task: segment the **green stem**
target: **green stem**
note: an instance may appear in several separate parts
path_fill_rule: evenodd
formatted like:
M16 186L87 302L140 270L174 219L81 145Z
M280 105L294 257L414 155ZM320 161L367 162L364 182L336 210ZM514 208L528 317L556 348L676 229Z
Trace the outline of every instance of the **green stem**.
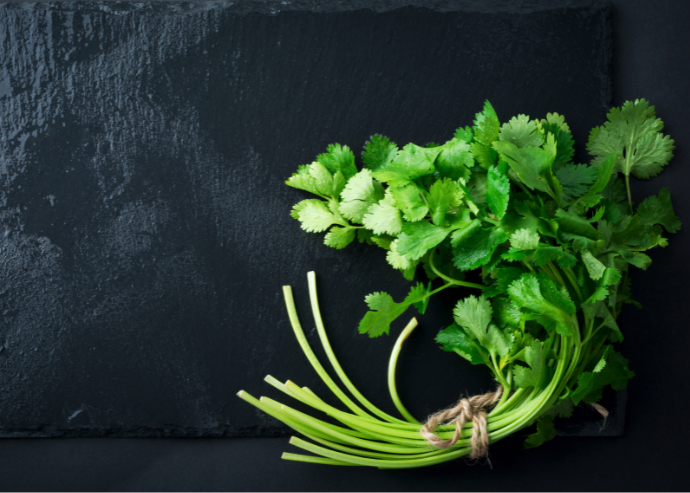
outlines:
M475 288L483 290L486 289L487 286L480 284L457 280L446 275L439 271L436 266L434 262L435 249L432 249L429 258L429 264L434 273L444 280L448 283L460 286Z
M327 373L310 347L302 328L297 314L290 285L283 287L285 301L288 314L292 327L299 344L308 360L314 369L331 391L351 410L356 414L362 416L370 416L346 395L342 391Z
M629 174L625 174L626 181L627 195L631 214L634 214L633 204L632 200L631 193L629 178ZM626 159L627 161L627 156Z
M563 270L571 284L578 296L581 302L585 300L584 299L582 293L578 284L577 279L571 267L568 267Z
M411 320L399 336L395 344L389 361L388 372L388 386L391 397L396 407L403 417L411 423L420 424L420 422L411 415L402 403L398 396L395 377L397 361L403 344L407 338L417 326L417 320L413 317Z
M389 415L379 409L371 403L360 393L347 376L338 361L333 351L327 336L320 311L316 285L316 276L314 271L308 272L308 282L311 306L315 323L320 340L328 358L336 373L345 386L360 403L372 413L389 422L400 422L399 419Z

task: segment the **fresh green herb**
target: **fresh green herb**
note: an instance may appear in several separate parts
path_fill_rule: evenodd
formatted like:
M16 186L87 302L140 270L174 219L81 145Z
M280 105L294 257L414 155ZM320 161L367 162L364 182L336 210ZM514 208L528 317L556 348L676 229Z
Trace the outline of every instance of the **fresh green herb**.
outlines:
M652 263L645 251L668 244L664 235L680 229L667 188L634 207L629 182L630 174L643 180L657 175L672 157L674 141L660 133L664 125L646 100L637 100L610 111L606 124L591 131L587 148L594 158L590 164L573 163L573 137L562 115L553 113L538 121L520 114L502 125L489 101L470 127L460 128L446 144L421 147L410 143L401 149L387 138L375 134L363 149L363 168L358 170L350 148L334 144L312 164L300 167L286 184L317 195L295 204L292 213L306 232L326 232L325 244L340 249L357 239L385 249L387 261L410 281L423 271L432 283L414 285L404 300L397 302L386 292L371 293L365 300L369 308L358 329L372 338L391 333L391 324L413 306L423 315L430 296L446 288L467 287L478 292L459 301L453 311L455 323L436 335L442 350L454 352L471 363L486 365L503 389L500 400L488 415L489 438L493 442L536 423L536 430L524 444L529 449L555 437L554 419L571 415L574 404L598 402L604 388L622 389L634 374L612 344L624 339L616 320L624 304L633 303L629 283L630 266L645 269ZM318 333L327 355L341 381L358 402L351 400L326 373L307 343L295 311L290 288L285 288L286 303L295 334L313 367L350 412L330 407L307 388L266 377L268 382L295 399L327 414L341 424L319 420L266 398L257 400L242 391L239 396L303 434L315 444L294 437L291 443L316 455L285 454L286 459L328 464L407 468L436 464L469 454L471 427L464 429L460 440L450 448L433 450L419 433L421 424L401 404L395 385L395 367L401 345L417 324L414 318L399 336L390 359L388 378L391 397L404 420L382 412L357 392L332 353L319 312L314 273L309 274L310 296ZM435 433L444 440L453 434L453 426L439 426Z

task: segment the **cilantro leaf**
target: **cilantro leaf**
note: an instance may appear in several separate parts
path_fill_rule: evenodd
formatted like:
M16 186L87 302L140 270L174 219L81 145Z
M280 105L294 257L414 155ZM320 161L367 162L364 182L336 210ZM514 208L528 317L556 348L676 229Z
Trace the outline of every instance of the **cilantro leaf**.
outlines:
M299 167L297 172L292 175L285 183L291 187L307 191L325 198L338 198L345 184L345 180L341 172L337 171L334 176L325 166L317 161L308 165L304 165Z
M387 190L383 199L377 203L368 208L362 220L363 225L377 235L385 234L398 235L402 230L403 222L400 211L397 207L390 190Z
M334 226L325 236L324 243L328 246L338 249L344 248L352 242L355 238L355 229L351 227L345 227L345 228Z
M590 276L594 280L599 280L603 275L606 269L605 265L595 257L592 254L589 250L585 249L586 250L582 250L581 255L582 260Z
M521 278L511 284L508 290L511 300L524 311L531 313L536 321L549 331L554 330L564 336L573 336L577 328L577 324L573 316L576 310L572 301L559 291L555 287L549 279L539 278L531 274L524 274Z
M403 212L404 218L408 221L414 222L422 220L429 212L429 208L423 197L422 193L415 184L411 183L402 187L390 188L389 189L397 207Z
M370 294L365 299L370 311L367 312L359 325L359 334L368 334L370 338L378 337L383 334L388 334L390 330L390 324L406 311L410 305L417 304L428 298L428 291L421 282L413 286L402 303L396 303L388 293L380 292Z
M458 208L462 201L463 193L456 182L448 178L444 178L433 183L429 189L428 204L432 217L433 222L438 226L443 226L446 222L446 213L452 209Z
M464 328L472 340L486 341L487 337L487 330L492 318L493 311L491 306L491 302L483 296L477 297L470 295L457 303L453 312L455 323Z
M455 226L458 227L451 235L451 243L454 248L470 237L479 230L481 229L481 221L478 219L474 219Z
M452 228L445 228L434 225L426 221L421 221L413 223L405 222L401 233L397 240L397 252L410 260L418 260L429 250L435 247L443 241L448 235Z
M441 345L441 349L445 351L453 351L469 361L472 365L483 364L488 364L490 360L487 353L482 347L478 345L467 335L465 331L456 324L453 324L437 334L435 341Z
M397 249L398 247L398 238L390 243L390 249L386 256L388 263L396 269L403 271L403 274L406 279L411 280L414 276L419 260L412 260L400 254Z
M488 101L486 101L482 112L476 114L473 128L474 134L474 140L470 147L473 157L479 164L485 168L495 164L497 156L495 151L491 146L493 141L497 140L500 126L496 112Z
M499 172L497 168L493 166L488 169L487 177L486 202L489 208L498 219L502 219L506 212L508 205L510 194L510 182L507 176Z
M520 229L510 236L510 241L512 249L519 250L533 250L538 247L540 238L538 233L531 231L527 229Z
M524 360L530 367L514 366L513 370L514 382L518 388L526 388L531 386L537 388L541 388L547 373L546 359L543 350L542 343L535 339L531 344L525 347L524 352Z
M556 170L555 174L563 187L563 195L566 201L569 202L584 195L589 190L589 186L595 182L597 177L599 168L580 164L578 165L570 163L563 166Z
M364 169L349 179L341 194L342 200L339 207L341 214L348 219L361 223L365 214L370 207L384 198L384 190L380 183L376 181L372 178L371 173L368 169Z
M509 142L493 142L493 148L498 151L502 159L507 162L523 183L531 189L548 193L551 197L558 201L561 191L561 187L552 171L552 166L555 155L552 150L538 147L531 147L519 148ZM548 137L553 142L553 136Z
M347 181L357 173L357 170L354 159L354 155L348 146L341 146L339 143L328 145L327 152L318 156L317 161L323 165L333 174L334 174L340 171Z
M302 229L308 232L321 232L327 230L331 225L338 224L344 226L348 226L346 222L333 213L326 202L316 199L306 199L296 204L291 211L291 216L300 221Z
M435 172L434 162L442 149L440 147L426 148L410 143L397 153L394 159L388 165L386 171L401 174L412 180Z
M638 206L637 211L643 223L650 225L660 224L670 233L675 233L680 229L681 225L680 221L675 214L671 203L669 189L663 188L657 196L649 196Z
M442 146L442 150L436 159L435 165L437 170L441 176L450 178L456 180L460 178L469 179L474 161L469 145L466 140L454 138Z
M587 149L595 158L593 163L596 165L615 152L618 155L614 172L620 171L626 176L632 174L639 179L646 179L656 176L669 161L675 148L674 141L660 132L663 128L663 122L656 115L654 106L650 106L644 98L634 102L628 101L620 108L613 108L607 116L608 121L601 127L595 127L590 134Z
M388 166L396 157L398 150L397 145L386 137L375 133L365 145L362 155L362 160L366 168L372 171L376 171L385 170Z
M525 115L521 114L512 118L508 122L503 124L500 130L499 137L499 141L509 142L513 144L517 147L538 147L544 144L545 136L540 127L537 121L531 120Z
M474 132L474 139L476 142L485 146L490 146L492 142L498 138L499 132L499 121L496 112L488 100L486 100L484 106L483 111L476 114L473 128Z
M524 447L527 449L539 446L555 437L556 433L552 417L544 414L537 422L537 431L534 433L528 436L524 443Z
M556 169L571 160L574 153L574 142L572 138L572 134L569 127L565 121L564 117L556 113L547 113L546 119L541 120L541 125L544 132L553 134L555 138L557 150L553 165Z
M591 403L601 400L603 388L609 385L615 390L620 390L626 386L629 379L634 376L634 372L630 371L628 365L628 360L614 350L611 346L607 346L601 359L605 361L605 365L597 365L599 371L587 372L582 373L578 378L578 384L574 391L571 392L570 397L576 405L582 402Z
M365 301L369 308L369 310L359 324L359 334L368 334L370 338L378 337L383 334L388 334L390 330L390 324L407 310L409 305L404 303L396 303L388 293L382 292L377 292L366 296Z
M472 270L487 264L491 259L494 252L499 245L507 240L507 236L503 230L499 228L491 229L477 229L473 234L456 244L453 249L454 256L453 260L454 266L462 271Z

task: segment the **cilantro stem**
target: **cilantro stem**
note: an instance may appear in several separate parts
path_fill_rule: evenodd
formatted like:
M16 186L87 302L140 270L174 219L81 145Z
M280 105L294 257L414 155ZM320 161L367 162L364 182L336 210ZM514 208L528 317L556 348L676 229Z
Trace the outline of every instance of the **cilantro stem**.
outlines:
M567 267L563 269L571 284L578 296L581 302L585 300L584 299L575 275L571 267Z
M631 193L629 178L629 174L626 173L625 176L628 202L630 209L631 215L634 214L633 204L632 200ZM626 157L626 161L628 159L627 155Z
M283 289L286 306L291 325L302 350L314 369L331 391L350 409L356 414L362 416L370 416L356 404L346 395L342 391L327 373L310 347L302 328L297 314L292 294L292 290L290 286L284 286Z
M372 413L387 421L394 422L402 421L380 410L365 398L352 383L343 370L336 357L333 351L327 336L320 311L316 286L316 276L314 271L308 272L308 281L310 300L315 323L320 340L328 358L337 375L345 386L360 403Z
M420 424L420 422L412 416L402 403L399 398L397 391L395 376L397 362L403 343L417 326L417 322L416 318L412 318L411 320L399 336L395 344L389 361L388 372L388 386L391 397L396 407L404 418L411 423Z
M480 284L457 280L446 275L439 271L434 262L435 250L436 249L432 249L429 258L429 264L433 272L448 283L454 285L474 288L481 289L481 290L486 289L487 286Z

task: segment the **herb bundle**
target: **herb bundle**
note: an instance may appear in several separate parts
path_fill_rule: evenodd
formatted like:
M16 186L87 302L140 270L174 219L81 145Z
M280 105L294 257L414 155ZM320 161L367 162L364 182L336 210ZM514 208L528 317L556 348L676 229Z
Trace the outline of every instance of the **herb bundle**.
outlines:
M430 282L414 284L406 298L398 302L382 291L365 297L369 310L359 324L359 332L373 338L390 332L391 323L412 306L423 315L430 296L442 290L462 286L478 291L458 302L453 311L454 323L435 337L442 350L454 352L474 365L487 365L500 388L490 396L491 412L471 408L473 400L459 403L470 409L449 424L442 422L455 415L445 413L424 427L402 406L395 387L395 367L402 343L418 323L414 318L401 333L391 355L388 378L391 397L403 418L391 416L372 405L351 383L332 352L319 311L314 273L309 274L310 299L319 336L336 374L355 399L349 398L328 374L309 347L297 317L289 286L284 288L289 316L301 347L321 378L349 410L343 411L327 404L306 387L268 377L267 381L291 397L328 415L332 421L318 419L267 398L257 400L242 390L239 396L312 440L292 439L291 443L316 455L284 454L283 458L317 463L402 468L428 466L468 455L477 457L487 451L476 442L491 443L536 423L536 431L525 440L528 449L555 437L554 418L570 416L575 405L600 401L604 387L622 390L633 375L625 358L611 345L624 339L616 320L624 303L638 304L631 298L629 271L631 266L645 270L652 263L645 251L668 244L664 232L675 233L680 227L666 188L635 206L630 191L630 175L643 180L656 176L671 159L674 141L660 132L664 125L644 98L610 110L606 123L590 132L587 148L593 158L590 164L573 164L573 137L563 116L551 112L539 121L520 114L502 125L488 101L471 126L460 128L446 144L407 145L401 149L384 136L374 135L364 148L361 171L349 147L333 144L310 165L301 166L286 184L319 196L301 201L291 211L306 232L327 232L324 244L341 250L356 239L385 249L388 262L411 281L422 267Z

